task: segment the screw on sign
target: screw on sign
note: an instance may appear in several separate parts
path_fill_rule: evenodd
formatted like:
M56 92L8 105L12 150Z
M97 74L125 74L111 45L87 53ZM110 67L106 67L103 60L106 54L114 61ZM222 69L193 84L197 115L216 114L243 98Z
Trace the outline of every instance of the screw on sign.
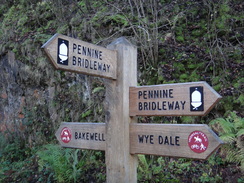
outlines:
M202 132L200 131L194 131L189 135L188 140L188 145L192 151L198 153L202 153L206 151L208 147L208 142L209 144L207 136Z
M69 143L71 140L71 136L72 138L71 133L71 132L69 128L66 127L62 129L61 132L60 137L61 135L61 140L65 143Z

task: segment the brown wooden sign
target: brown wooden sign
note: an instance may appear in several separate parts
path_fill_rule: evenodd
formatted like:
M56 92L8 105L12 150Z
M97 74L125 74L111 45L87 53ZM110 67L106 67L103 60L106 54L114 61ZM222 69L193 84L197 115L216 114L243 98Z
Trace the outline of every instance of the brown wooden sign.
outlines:
M205 82L199 82L136 87L128 87L136 85L137 79L136 68L137 70L137 52L136 47L123 38L119 38L108 46L109 49L101 47L59 34L56 34L47 42L42 47L50 59L52 64L58 69L108 78L113 80L105 80L106 94L105 123L93 123L63 122L55 134L60 144L64 147L105 151L107 182L137 182L137 168L138 162L136 154L147 154L174 157L182 157L198 159L205 159L211 155L222 143L222 142L207 125L151 124L136 124L137 119L129 116L179 116L188 115L195 116L207 114L222 97Z
M130 153L135 154L145 154L165 156L174 157L178 157L200 159L206 159L223 143L211 129L207 125L179 124L130 124Z
M62 147L66 147L83 149L100 150L105 150L106 145L105 128L105 123L89 123L69 122L63 122L55 134L59 142Z
M130 116L202 116L207 114L215 105L219 101L221 97L218 93L205 82L191 82L189 83L183 83L169 84L146 86L130 87Z
M92 44L83 41L59 34L55 34L52 38L47 41L42 47L52 63L56 69L59 69L74 72L102 77L112 79L117 79L117 52L109 49Z

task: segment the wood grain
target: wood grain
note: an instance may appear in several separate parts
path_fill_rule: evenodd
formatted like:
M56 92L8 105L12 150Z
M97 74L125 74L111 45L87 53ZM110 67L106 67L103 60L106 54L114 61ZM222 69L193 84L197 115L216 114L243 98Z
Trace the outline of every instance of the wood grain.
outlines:
M163 156L174 157L180 157L198 159L206 159L223 143L211 129L207 125L195 124L130 124L130 152L133 154L146 154ZM188 138L192 131L201 131L207 136L208 140L208 147L205 152L197 153L191 150L188 145ZM143 142L139 141L139 137L142 138L143 136ZM164 142L165 138L167 138L167 142ZM145 137L145 136L147 136L147 141Z
M63 122L55 134L59 142L62 147L76 148L81 149L101 150L105 150L106 144L105 123L90 123L70 122ZM63 128L67 128L70 130L71 134L71 138L70 142L66 143L63 142L61 138L61 132Z
M49 58L53 66L57 69L84 74L85 74L107 78L112 79L116 79L117 75L117 53L115 50L111 50L100 46L89 43L60 34L56 34L46 42L42 47ZM69 42L68 57L68 65L57 64L58 54L58 38L66 40ZM93 51L96 50L100 52L99 58L95 58L92 56L82 54L82 47L88 48ZM80 57L80 64L77 63ZM75 63L73 60L75 57ZM76 45L74 48L74 44Z
M117 50L118 54L118 62L117 81L111 81L106 80L105 84L106 88L106 102L105 106L106 110L106 132L107 136L106 141L106 161L107 183L122 183L137 182L137 157L130 154L129 149L129 124L137 121L135 118L129 118L129 86L136 86L137 80L137 50L135 46L134 46L124 38L119 38L109 45L108 48Z
M180 83L170 84L156 85L146 86L130 87L130 116L203 116L207 114L215 105L222 97L215 91L205 82L191 82L189 83ZM190 108L191 103L190 98L190 87L203 87L204 105L204 111L191 111ZM150 99L149 92L161 92L159 96L152 96Z

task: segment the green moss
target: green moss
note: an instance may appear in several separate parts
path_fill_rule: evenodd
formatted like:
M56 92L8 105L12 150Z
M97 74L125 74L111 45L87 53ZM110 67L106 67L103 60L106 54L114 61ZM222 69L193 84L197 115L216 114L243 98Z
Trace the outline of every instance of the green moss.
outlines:
M175 70L179 72L183 72L186 71L186 68L184 64L180 62L175 62L174 65Z
M203 36L202 35L202 31L198 29L197 30L193 30L192 32L192 36L197 37Z
M161 74L158 78L159 83L160 82L164 81L164 78Z
M242 106L244 106L244 94L242 94L234 101L237 103L241 105Z
M221 90L222 86L222 84L216 84L218 85L214 85L213 88L215 91L219 92Z
M221 76L217 76L212 78L212 82L213 86L216 85L220 84Z
M195 71L193 72L192 72L189 78L189 81L193 81L191 82L195 81L199 81L200 79L200 75L196 73L198 72Z
M181 80L184 80L188 78L190 76L187 74L181 74L180 77Z
M180 42L184 42L184 40L185 40L183 36L176 36L176 40Z
M195 64L189 64L186 66L190 69L192 69L196 68L197 65Z
M181 117L182 123L183 124L194 124L195 120L195 117L189 116L183 116Z

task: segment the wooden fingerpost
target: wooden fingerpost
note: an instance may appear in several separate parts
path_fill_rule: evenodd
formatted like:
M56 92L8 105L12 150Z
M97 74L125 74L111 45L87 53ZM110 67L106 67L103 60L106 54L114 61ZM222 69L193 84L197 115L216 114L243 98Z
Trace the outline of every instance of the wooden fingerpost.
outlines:
M129 130L129 124L135 122L135 117L133 118L129 117L129 86L136 86L137 82L137 48L133 45L127 40L122 37L117 39L106 47L109 49L118 51L117 58L118 61L117 66L117 80L106 80L105 84L106 88L106 100L105 105L106 115L105 119L106 123L106 148L105 152L106 160L106 165L107 183L137 183L137 156L130 154L129 143L130 145Z

